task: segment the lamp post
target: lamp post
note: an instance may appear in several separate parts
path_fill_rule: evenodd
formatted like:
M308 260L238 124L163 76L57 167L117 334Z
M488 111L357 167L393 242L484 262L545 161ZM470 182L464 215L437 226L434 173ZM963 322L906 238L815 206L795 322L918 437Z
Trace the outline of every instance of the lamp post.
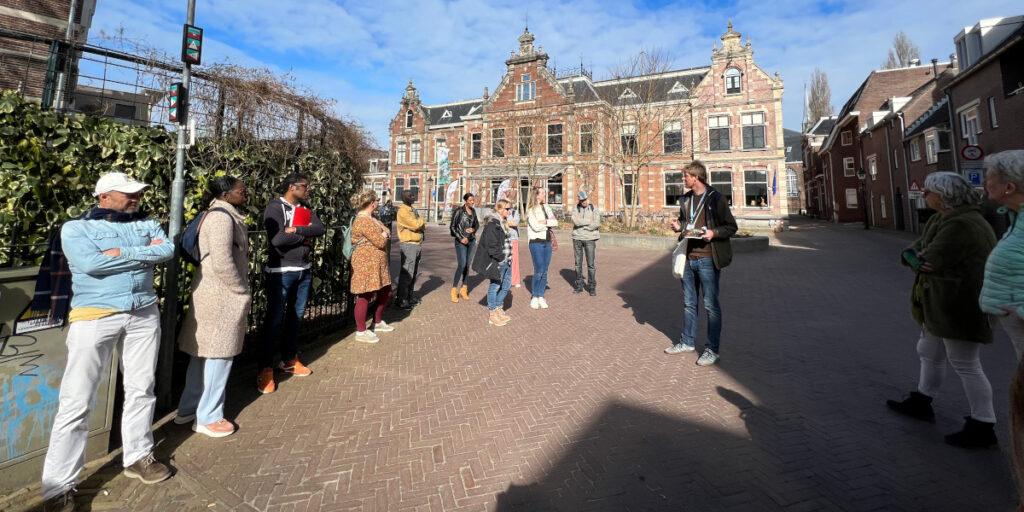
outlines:
M868 198L866 174L862 166L857 172L857 176L861 181L861 196L863 208L864 226L865 231L870 229L869 211L867 202Z
M434 187L434 178L429 176L427 180L428 182L428 186L430 191L428 195L428 209L427 220L430 221L431 214L433 211L432 203L434 192L435 192Z

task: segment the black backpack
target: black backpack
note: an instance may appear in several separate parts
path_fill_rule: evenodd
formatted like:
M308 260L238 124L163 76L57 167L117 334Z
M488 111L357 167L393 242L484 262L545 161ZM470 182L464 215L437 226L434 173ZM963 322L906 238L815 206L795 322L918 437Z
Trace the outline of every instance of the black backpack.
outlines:
M189 222L182 234L180 243L181 251L181 257L186 261L194 265L199 265L201 257L198 238L201 227L207 215L212 212L217 211L228 213L224 208L213 208L198 215Z

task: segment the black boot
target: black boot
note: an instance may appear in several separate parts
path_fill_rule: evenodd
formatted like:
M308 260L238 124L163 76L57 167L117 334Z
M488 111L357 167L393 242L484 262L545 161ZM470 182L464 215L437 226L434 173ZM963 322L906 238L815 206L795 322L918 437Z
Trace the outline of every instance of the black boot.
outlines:
M587 286L587 290L588 290L590 296L596 296L596 283L592 283Z
M946 442L951 445L966 448L985 448L997 446L997 439L994 432L994 423L983 422L975 419L969 416L965 416L966 423L961 431L945 436Z
M888 400L886 402L889 407L895 411L910 417L934 423L935 419L934 411L931 406L932 397L923 394L916 391L912 391L907 399L902 401Z
M584 290L584 285L581 281L576 281L574 284L574 288L573 293L576 294L582 293Z

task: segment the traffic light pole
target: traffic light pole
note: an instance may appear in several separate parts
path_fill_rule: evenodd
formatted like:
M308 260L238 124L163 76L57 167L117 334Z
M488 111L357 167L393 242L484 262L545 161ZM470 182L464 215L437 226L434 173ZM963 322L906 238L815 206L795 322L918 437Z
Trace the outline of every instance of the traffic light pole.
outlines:
M180 240L183 221L184 179L184 167L187 138L186 129L188 119L180 119L177 131L178 137L174 178L172 184L168 236L175 243L174 258L166 265L164 291L164 304L162 328L162 335L157 372L156 393L159 409L168 410L172 407L171 386L172 382L174 351L177 324ZM184 62L181 82L187 91L190 87L191 63ZM195 16L195 0L188 0L187 25L193 25ZM187 105L183 106L187 113Z

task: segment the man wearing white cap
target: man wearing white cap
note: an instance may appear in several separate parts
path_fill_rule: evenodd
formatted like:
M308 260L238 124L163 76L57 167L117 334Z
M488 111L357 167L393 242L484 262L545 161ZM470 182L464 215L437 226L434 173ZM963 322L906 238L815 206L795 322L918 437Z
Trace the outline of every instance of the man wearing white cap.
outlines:
M154 384L160 336L160 316L153 284L155 266L172 258L173 245L158 222L138 210L141 191L148 186L120 172L104 174L96 184L94 194L100 203L80 218L64 223L60 235L60 244L71 274L72 295L66 344L68 348L67 365L62 379L58 410L54 420L42 477L42 492L46 503L43 510L75 511L74 486L83 465L88 433L87 423L98 386L115 347L121 342L120 354L124 379L124 401L121 429L125 475L148 484L163 481L171 476L170 468L154 459L151 427L155 408Z

